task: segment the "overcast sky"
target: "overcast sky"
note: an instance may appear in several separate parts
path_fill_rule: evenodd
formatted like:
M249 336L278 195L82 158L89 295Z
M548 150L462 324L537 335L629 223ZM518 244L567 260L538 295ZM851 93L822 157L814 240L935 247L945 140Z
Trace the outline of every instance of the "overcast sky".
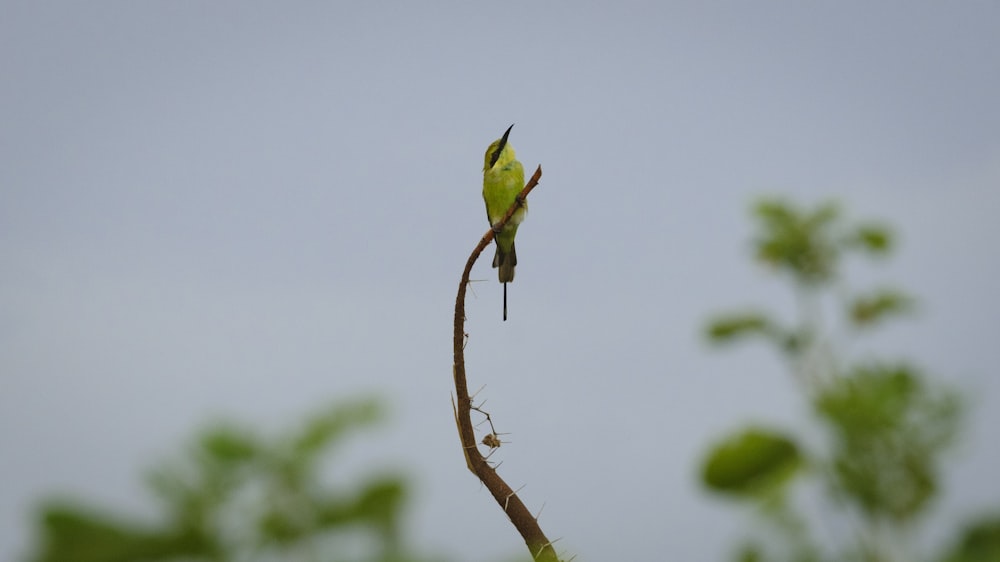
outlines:
M518 274L510 290L510 320L501 323L501 292L487 255L475 268L467 322L469 387L481 387L499 431L511 432L500 472L542 516L543 529L578 560L714 560L728 554L747 518L696 487L697 464L710 441L748 421L796 427L806 415L802 400L774 355L754 345L713 353L699 337L705 318L715 311L757 303L790 313L794 301L777 278L750 263L748 204L762 194L782 194L807 204L838 197L855 218L880 218L897 228L901 244L893 261L857 271L853 284L898 283L920 298L919 314L886 329L869 344L883 357L908 357L965 391L976 411L930 534L944 537L959 516L998 506L1000 384L996 377L1000 220L1000 7L995 3L654 3L466 3L352 7L339 3L167 2L25 2L3 2L0 33L0 558L9 559L29 545L28 508L46 493L61 491L129 512L152 514L141 471L176 453L196 428L225 415L276 429L337 398L373 392L387 399L393 418L385 430L354 444L353 467L391 462L414 475L413 535L421 546L462 560L493 561L524 552L520 538L464 465L451 413L451 315L462 264L487 226L481 193L482 152L512 123L511 143L527 169L545 169L518 237Z

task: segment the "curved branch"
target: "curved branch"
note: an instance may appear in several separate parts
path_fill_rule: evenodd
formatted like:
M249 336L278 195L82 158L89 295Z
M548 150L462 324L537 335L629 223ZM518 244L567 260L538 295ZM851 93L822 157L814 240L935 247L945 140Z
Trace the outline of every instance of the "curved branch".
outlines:
M471 419L472 400L469 395L464 360L464 344L465 298L472 267L488 244L494 239L494 233L505 225L517 209L523 206L528 194L537 184L542 174L540 165L504 216L481 239L466 262L456 299L454 321L453 348L454 358L453 371L457 400L455 414L462 445L468 467L476 475L506 513L525 542L535 561L560 562L551 543L543 533L537 521L510 486L500 477L479 451Z

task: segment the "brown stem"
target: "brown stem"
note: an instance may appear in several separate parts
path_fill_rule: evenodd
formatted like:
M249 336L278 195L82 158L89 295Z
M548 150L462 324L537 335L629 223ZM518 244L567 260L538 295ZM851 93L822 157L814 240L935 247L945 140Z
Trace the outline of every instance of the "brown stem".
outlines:
M481 239L466 262L456 299L454 321L453 349L454 357L453 371L457 400L455 416L468 467L481 481L506 513L525 542L534 560L548 562L560 562L551 543L543 533L537 521L510 486L500 477L479 451L471 418L472 400L469 395L464 360L464 331L466 290L473 265L487 246L494 238L494 230L500 230L523 203L542 175L541 167L539 166L502 219L493 226Z

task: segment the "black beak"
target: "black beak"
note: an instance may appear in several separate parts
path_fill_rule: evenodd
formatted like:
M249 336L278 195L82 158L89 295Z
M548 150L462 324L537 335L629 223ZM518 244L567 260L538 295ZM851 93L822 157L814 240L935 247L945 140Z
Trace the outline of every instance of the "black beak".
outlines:
M495 164L499 157L507 142L509 134L514 124L512 124L505 132L500 140L498 147L495 151L491 157L490 165L491 169Z

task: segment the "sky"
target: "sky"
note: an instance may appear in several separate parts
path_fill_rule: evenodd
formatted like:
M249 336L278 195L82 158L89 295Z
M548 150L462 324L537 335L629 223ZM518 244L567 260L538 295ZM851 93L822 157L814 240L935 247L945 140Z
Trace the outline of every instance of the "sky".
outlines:
M513 122L510 142L527 169L545 170L518 235L518 278L509 288L509 321L501 322L501 291L487 257L475 266L467 314L469 385L485 399L499 431L509 432L500 472L541 515L542 529L576 560L723 560L743 534L749 515L697 487L697 465L712 441L750 421L795 429L807 415L802 397L770 349L748 345L717 353L700 336L707 316L753 304L791 314L795 303L781 279L751 263L749 205L763 195L780 195L806 206L835 197L853 219L875 218L895 227L899 251L885 264L852 264L852 284L899 284L921 303L913 316L874 335L857 354L911 360L967 396L972 412L926 540L945 539L958 520L1000 506L1000 452L990 428L1000 427L1000 383L996 378L1000 213L1000 6L994 3L556 2L397 4L318 2L10 2L0 24L0 558L22 555L31 541L30 513L40 499L59 492L130 513L155 514L142 472L175 454L212 419L235 418L275 432L334 400L376 394L392 411L385 428L351 444L351 466L396 465L413 476L410 534L418 545L458 560L493 561L524 553L522 541L464 464L451 412L451 319L461 267L487 226L480 192L483 151Z

